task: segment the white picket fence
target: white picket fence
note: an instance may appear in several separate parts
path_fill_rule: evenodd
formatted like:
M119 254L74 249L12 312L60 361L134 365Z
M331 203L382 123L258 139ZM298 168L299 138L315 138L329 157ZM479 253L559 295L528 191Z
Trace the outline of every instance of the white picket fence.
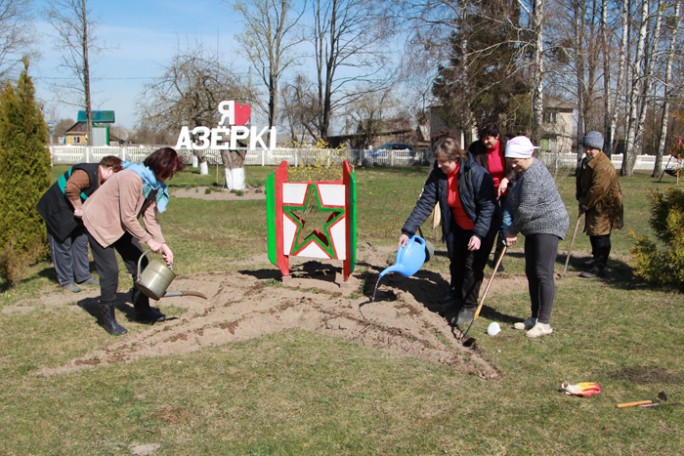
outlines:
M403 150L387 150L375 151L352 149L341 150L333 149L278 148L271 150L264 149L246 152L245 165L253 166L279 165L283 160L294 166L327 163L325 164L338 163L345 159L354 164L385 166L410 166L418 164L426 164L432 161L431 152ZM124 147L50 146L52 164L97 163L105 156L114 155L129 161L140 162L159 147ZM575 153L556 154L549 152L543 152L538 156L546 166L552 169L576 168L577 160ZM654 170L655 156L650 155L638 155L635 164L634 170ZM222 163L220 150L209 149L203 153L210 165ZM193 152L182 149L178 151L188 164L193 163ZM623 154L615 154L610 157L617 170L622 166ZM665 156L662 163L664 167L668 162L669 156Z
M421 163L425 153L406 150L381 151L324 149L288 148L279 148L271 150L262 149L247 152L244 165L258 165L263 166L280 164L283 160L294 166L323 163L328 164L341 162L344 158L352 163L361 163L369 165L392 166L408 166ZM53 164L95 163L100 161L104 156L114 155L126 160L137 162L142 161L159 147L118 147L104 146L100 147L78 146L52 146L50 150ZM202 153L210 165L222 163L220 150L210 149ZM188 164L193 160L193 152L181 149L177 150Z

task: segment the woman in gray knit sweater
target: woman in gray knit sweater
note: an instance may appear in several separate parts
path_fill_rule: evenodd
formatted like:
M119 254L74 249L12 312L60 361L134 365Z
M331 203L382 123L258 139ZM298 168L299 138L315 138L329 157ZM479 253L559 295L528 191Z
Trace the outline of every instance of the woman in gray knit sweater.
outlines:
M514 328L527 330L527 336L534 338L549 334L553 331L549 323L555 295L554 266L557 254L559 241L565 237L569 224L569 216L553 179L545 166L531 155L536 148L527 137L520 136L510 140L506 146L505 156L511 163L513 169L519 173L519 177L509 196L513 219L513 224L506 235L506 243L509 247L516 242L518 233L525 235L525 268L531 300L531 317L522 322L515 323Z

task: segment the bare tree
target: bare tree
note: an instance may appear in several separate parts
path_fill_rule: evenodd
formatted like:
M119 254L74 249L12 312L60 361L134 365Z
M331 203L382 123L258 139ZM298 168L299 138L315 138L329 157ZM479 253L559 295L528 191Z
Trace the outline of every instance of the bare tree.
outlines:
M400 105L399 101L393 94L391 89L379 92L369 93L347 106L347 117L353 124L349 126L349 131L344 133L355 133L360 138L352 144L352 148L366 148L373 145L373 139L384 131L399 129L393 128L392 123L396 124L397 117L397 111ZM406 123L399 128L407 128ZM407 116L401 116L404 120Z
M317 139L327 140L333 113L367 93L384 90L393 82L392 74L386 70L387 57L387 49L383 47L390 33L384 22L384 15L377 13L378 2L371 0L313 0L313 32L312 36L316 73L317 94L316 101L318 117L317 124Z
M316 100L316 89L313 83L305 76L301 74L297 74L292 83L288 84L283 88L282 93L283 108L281 112L281 121L283 121L288 129L294 145L301 145L310 140L315 141L318 137L317 123L319 106Z
M27 26L30 0L0 0L0 81L6 79L8 71L17 63L21 61L21 54L26 54L31 41L29 28Z
M304 13L306 6L305 1L299 10L295 11L295 2L291 0L225 0L230 2L245 20L245 31L238 37L238 41L243 44L243 48L259 75L266 88L268 95L268 115L269 125L275 125L278 115L278 108L279 86L283 74L297 58L292 49L302 42L303 38L296 33L298 23Z
M165 133L177 135L184 125L191 129L198 127L209 127L219 122L218 104L224 100L233 100L244 103L250 101L253 97L249 87L244 85L238 75L221 65L217 56L209 56L198 46L185 52L179 51L165 70L163 75L145 86L139 109L144 124ZM203 151L194 151L200 161L202 173L207 174L206 158Z
M91 29L92 25L90 21L87 0L50 0L49 19L58 34L59 44L57 49L65 52L62 57L64 67L70 70L79 83L78 87L67 87L76 90L81 94L83 104L86 114L88 145L92 140L92 125L90 67L90 54L94 47L94 39Z

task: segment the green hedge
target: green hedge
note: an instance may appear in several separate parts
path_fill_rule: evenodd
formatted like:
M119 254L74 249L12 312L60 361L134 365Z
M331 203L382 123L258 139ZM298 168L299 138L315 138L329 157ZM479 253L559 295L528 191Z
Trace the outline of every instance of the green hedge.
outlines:
M0 95L0 209L0 278L10 286L15 284L22 278L27 267L46 252L46 230L42 219L35 208L38 201L50 184L50 156L47 144L47 127L40 109L36 103L34 86L28 74L28 60L24 59L24 68L15 87L8 82Z

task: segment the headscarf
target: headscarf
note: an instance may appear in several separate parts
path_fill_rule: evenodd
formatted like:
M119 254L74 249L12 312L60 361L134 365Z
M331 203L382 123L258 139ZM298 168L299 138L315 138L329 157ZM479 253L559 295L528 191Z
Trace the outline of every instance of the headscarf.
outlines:
M170 198L167 185L157 179L153 171L142 163L135 163L127 161L122 162L123 169L133 171L141 177L143 181L143 194L146 199L152 190L156 190L156 204L157 210L161 213L165 211Z

